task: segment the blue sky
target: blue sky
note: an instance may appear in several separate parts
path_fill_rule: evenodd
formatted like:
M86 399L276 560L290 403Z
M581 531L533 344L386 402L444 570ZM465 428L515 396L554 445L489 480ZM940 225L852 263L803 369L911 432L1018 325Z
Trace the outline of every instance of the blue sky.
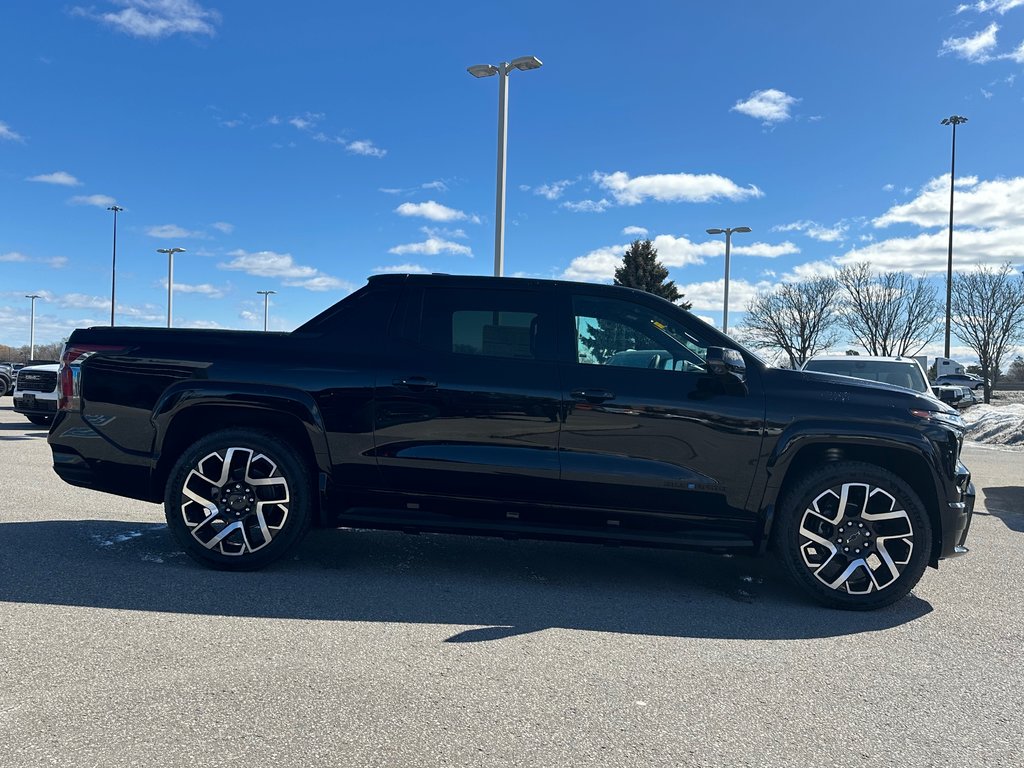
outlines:
M725 244L705 228L750 226L752 234L734 236L729 317L734 326L753 292L865 258L879 269L904 269L940 280L946 264L950 134L938 121L956 112L970 118L957 132L957 268L1024 260L1024 0L869 2L521 2L506 4L395 2L384 5L293 0L287 4L213 0L72 0L65 2L4 3L0 11L0 60L6 75L0 88L0 344L28 343L28 293L38 293L36 341L57 341L78 326L109 323L112 203L125 207L118 224L117 324L164 325L167 259L156 248L185 247L175 259L174 324L193 327L262 328L262 290L272 290L270 328L287 331L365 282L375 272L406 270L491 274L493 261L497 78L474 79L465 67L534 54L545 66L510 76L506 274L607 281L630 239L648 235L699 315L720 321Z

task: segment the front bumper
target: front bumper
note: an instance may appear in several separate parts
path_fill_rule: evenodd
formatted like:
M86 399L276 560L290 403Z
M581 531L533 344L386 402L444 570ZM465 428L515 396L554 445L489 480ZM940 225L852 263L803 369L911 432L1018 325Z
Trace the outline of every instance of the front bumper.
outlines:
M16 412L27 415L43 415L52 416L56 414L57 408L57 404L56 400L51 400L41 399L32 396L28 397L13 397L13 407Z
M968 535L976 501L976 491L969 471L963 463L958 461L954 482L956 498L948 500L942 513L942 544L939 559L956 557L967 553L966 540Z

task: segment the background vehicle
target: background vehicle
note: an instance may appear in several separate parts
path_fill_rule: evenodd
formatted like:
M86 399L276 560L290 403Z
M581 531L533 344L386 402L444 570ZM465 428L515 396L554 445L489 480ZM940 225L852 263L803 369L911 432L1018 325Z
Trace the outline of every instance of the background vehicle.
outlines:
M964 386L974 390L984 390L987 381L980 376L973 374L963 373L965 374L945 374L937 377L934 383L937 385L943 385Z
M916 358L898 357L850 355L820 355L807 360L801 368L805 371L822 372L859 378L902 387L926 394L933 393L925 375Z
M828 606L871 609L899 600L939 559L962 554L974 498L969 473L958 458L964 427L959 415L930 395L847 377L771 368L731 339L677 306L650 294L615 286L523 279L419 275L383 275L289 334L111 327L76 330L67 343L60 372L60 410L48 437L57 474L70 483L164 504L169 530L190 556L212 567L237 570L262 567L285 554L311 525L496 535L753 553L774 549L795 583Z
M18 370L13 397L14 410L26 416L32 423L40 425L50 425L57 411L57 379L58 363L40 365L26 366Z
M14 373L13 366L8 363L0 363L0 398L8 394L13 391L14 385Z

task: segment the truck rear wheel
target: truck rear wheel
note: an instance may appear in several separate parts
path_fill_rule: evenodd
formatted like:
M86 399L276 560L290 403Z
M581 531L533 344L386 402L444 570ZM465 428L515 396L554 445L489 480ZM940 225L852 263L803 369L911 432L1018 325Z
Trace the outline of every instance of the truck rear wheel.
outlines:
M853 610L868 610L886 606L904 597L920 580L929 559L932 542L931 525L920 499L910 486L894 474L878 466L860 462L840 462L827 465L807 475L787 493L780 506L774 532L774 544L786 571L797 584L819 601L831 607Z
M313 495L310 474L293 447L273 434L250 429L228 429L211 434L196 442L184 452L171 471L165 491L165 513L169 528L178 542L192 558L211 567L228 570L252 570L260 568L281 557L298 542L309 528Z

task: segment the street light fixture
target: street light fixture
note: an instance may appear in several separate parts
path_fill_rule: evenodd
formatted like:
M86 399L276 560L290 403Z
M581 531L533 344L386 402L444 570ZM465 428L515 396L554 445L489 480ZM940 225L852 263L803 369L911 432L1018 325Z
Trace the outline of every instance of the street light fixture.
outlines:
M37 294L24 295L31 300L30 323L30 350L29 361L31 362L34 358L34 338L35 316L35 300L41 297Z
M497 164L497 176L494 271L494 276L502 276L504 263L504 243L506 186L505 181L506 167L508 76L512 70L527 71L540 68L543 63L535 56L524 56L497 65L481 64L468 67L467 71L476 78L480 78L499 75L498 145Z
M273 295L277 292L273 290L257 290L257 294L263 295L264 299L264 320L263 329L265 333L268 329L268 303L269 295Z
M173 258L175 253L185 252L186 248L174 247L168 248L157 249L157 252L167 254L168 258L168 286L167 309L167 328L172 327L172 305L173 283Z
M729 291L730 267L731 237L732 233L747 233L751 232L751 228L744 226L732 228L715 228L707 229L706 232L711 235L726 234L725 265L724 292L724 299L722 329L723 333L728 333L728 313Z
M115 324L116 288L116 250L117 228L117 214L125 209L114 204L106 209L113 212L113 245L112 268L111 307L111 318L110 322L112 328Z
M952 115L940 121L942 125L952 125L951 181L950 196L949 228L947 274L944 349L944 356L948 359L950 355L951 301L952 268L953 250L953 208L955 177L955 148L956 126L969 120L964 116Z

